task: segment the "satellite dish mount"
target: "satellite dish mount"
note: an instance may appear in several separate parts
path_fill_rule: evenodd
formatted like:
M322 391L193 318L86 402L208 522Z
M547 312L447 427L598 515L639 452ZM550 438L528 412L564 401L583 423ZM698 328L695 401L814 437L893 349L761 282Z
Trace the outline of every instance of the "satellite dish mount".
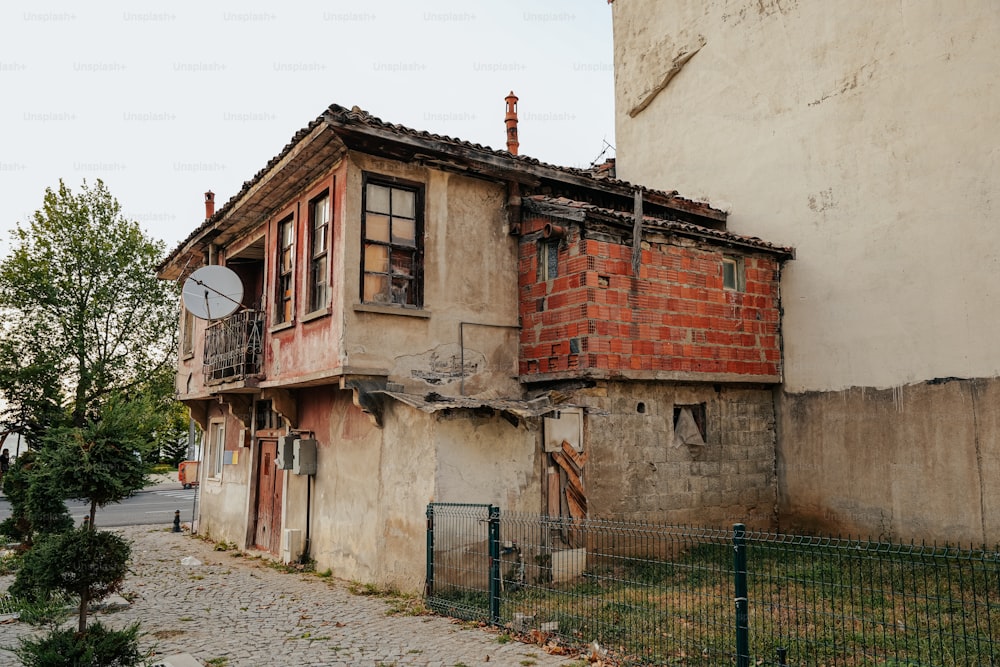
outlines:
M226 266L210 265L199 268L188 277L183 286L182 293L185 308L196 317L207 320L225 318L241 308L244 292L242 281L238 275Z

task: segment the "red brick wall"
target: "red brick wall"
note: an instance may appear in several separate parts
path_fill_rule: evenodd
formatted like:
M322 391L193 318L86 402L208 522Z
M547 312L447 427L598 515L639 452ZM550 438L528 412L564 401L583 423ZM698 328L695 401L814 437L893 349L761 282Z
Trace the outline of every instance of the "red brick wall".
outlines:
M632 277L631 246L580 237L579 228L566 226L567 233L558 250L558 277L548 281L538 281L539 241L531 232L545 223L543 219L527 220L520 246L519 271L521 330L520 375L570 377L582 375L607 376L628 375L718 379L733 376L774 381L780 374L778 260L766 255L745 254L678 239L644 241L639 278ZM742 292L723 289L722 257L743 257L746 287Z

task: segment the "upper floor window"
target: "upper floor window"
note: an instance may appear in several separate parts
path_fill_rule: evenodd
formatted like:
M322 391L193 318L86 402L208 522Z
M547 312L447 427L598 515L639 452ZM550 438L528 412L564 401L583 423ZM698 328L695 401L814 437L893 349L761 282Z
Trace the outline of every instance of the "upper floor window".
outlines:
M736 291L744 291L745 287L745 280L744 267L742 258L725 257L722 261L723 277L723 288Z
M310 311L318 311L327 305L329 288L328 267L328 257L330 209L330 198L328 192L311 201L309 205L309 215L311 231L310 236L310 273L309 306Z
M366 303L389 304L417 307L422 306L422 190L418 187L378 182L368 178L365 186L362 227L363 248L362 265L362 301Z
M276 298L275 302L276 306L275 317L276 323L290 322L293 316L294 254L294 219L290 217L278 223Z
M558 276L558 259L559 241L543 241L539 243L539 251L538 274L539 280L544 281L552 280Z
M183 311L183 316L181 342L181 353L183 357L194 355L194 348L195 334L194 336L195 319L191 312L184 308Z

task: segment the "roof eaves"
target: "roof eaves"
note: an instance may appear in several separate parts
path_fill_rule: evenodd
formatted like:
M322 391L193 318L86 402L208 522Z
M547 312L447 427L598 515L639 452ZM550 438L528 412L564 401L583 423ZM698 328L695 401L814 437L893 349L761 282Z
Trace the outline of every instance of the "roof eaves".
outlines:
M726 231L709 228L690 223L644 215L643 220L644 227L685 236L773 254L786 259L794 259L794 248L779 246L755 237L741 235ZM561 197L553 197L542 195L535 195L523 198L527 208L532 209L541 214L562 214L569 219L580 221L582 215L604 221L612 220L626 227L630 227L634 219L634 212L617 210Z

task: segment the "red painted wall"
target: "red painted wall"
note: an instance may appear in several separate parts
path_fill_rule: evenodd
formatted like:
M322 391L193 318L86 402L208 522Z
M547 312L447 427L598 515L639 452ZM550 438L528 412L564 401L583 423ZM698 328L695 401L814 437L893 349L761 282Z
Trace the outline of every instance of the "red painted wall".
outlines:
M558 277L548 281L538 280L539 238L531 233L549 220L527 219L520 247L519 272L521 331L520 373L528 381L534 376L577 377L585 374L601 377L629 374L654 376L658 372L706 380L735 375L751 380L774 381L780 376L779 289L779 261L765 254L753 254L676 239L654 240L643 244L639 278L632 276L632 246L594 239L581 239L578 226L569 227L558 253ZM739 291L723 289L723 257L743 257L746 289Z

